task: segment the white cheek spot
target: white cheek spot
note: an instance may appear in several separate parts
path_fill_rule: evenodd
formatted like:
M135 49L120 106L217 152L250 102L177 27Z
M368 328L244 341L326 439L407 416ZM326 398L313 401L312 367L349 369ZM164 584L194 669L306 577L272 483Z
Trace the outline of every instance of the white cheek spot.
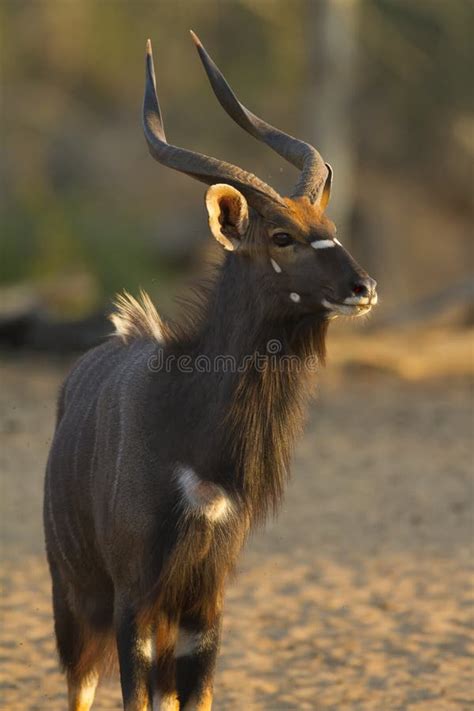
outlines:
M282 270L278 263L272 258L270 258L270 261L275 272L277 273L281 273L282 271Z
M301 298L300 295L295 292L291 292L289 296L292 301L296 303L300 302Z
M212 482L203 480L189 467L178 466L176 470L179 485L184 497L186 508L186 512L190 514L204 517L211 522L218 522L227 519L233 512L233 506L232 501L223 488Z
M315 250L335 247L336 243L336 241L331 239L325 239L323 240L318 240L311 242L311 245Z

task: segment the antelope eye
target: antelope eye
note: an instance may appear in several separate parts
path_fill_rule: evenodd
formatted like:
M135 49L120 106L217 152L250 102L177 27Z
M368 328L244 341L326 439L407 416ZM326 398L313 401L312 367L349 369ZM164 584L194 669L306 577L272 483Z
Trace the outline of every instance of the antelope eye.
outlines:
M272 239L275 245L279 247L285 247L293 243L293 238L287 233L281 232L273 234Z

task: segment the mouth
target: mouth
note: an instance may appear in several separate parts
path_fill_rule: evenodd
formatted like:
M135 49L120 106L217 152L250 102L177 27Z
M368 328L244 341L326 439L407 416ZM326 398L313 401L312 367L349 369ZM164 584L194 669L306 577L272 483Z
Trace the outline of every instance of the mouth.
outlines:
M334 318L338 316L357 317L369 313L373 306L377 305L377 295L376 293L369 297L349 297L342 302L332 302L325 299L322 300L322 305L329 311L329 318Z

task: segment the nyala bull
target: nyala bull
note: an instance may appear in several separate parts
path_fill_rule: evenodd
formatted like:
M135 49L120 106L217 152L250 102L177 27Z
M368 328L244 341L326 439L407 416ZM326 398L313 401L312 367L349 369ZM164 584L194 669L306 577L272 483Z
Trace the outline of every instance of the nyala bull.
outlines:
M161 164L209 184L205 199L211 233L225 251L213 283L205 288L178 325L163 322L146 293L137 300L125 293L118 298L112 318L116 332L107 342L82 356L61 389L55 435L47 467L44 504L46 546L51 574L56 638L60 660L67 678L70 711L89 711L98 680L114 656L118 656L124 708L128 711L210 709L225 585L249 531L279 505L287 478L293 443L301 428L307 398L314 380L313 360L323 363L328 322L336 316L366 314L377 301L376 285L338 241L335 226L325 213L331 191L332 171L314 147L277 130L242 106L196 36L192 36L218 101L235 122L299 169L299 179L291 197L284 197L255 176L232 164L168 144L157 95L150 42L147 49L143 119L145 136L152 156Z

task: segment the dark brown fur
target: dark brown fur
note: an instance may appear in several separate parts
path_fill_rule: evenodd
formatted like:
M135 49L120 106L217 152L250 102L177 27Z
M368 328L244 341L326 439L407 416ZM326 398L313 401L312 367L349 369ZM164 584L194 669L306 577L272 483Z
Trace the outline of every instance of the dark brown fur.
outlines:
M45 525L48 553L55 586L65 592L67 613L77 619L78 636L85 641L77 655L67 656L58 641L64 667L77 683L99 663L107 650L118 608L109 594L124 601L121 615L131 615L135 626L124 634L140 639L147 635L159 635L155 666L143 674L152 674L154 688L187 699L191 693L179 688L179 670L184 663L171 656L179 625L202 631L219 628L225 584L251 526L262 521L279 506L288 475L292 446L302 427L306 401L315 384L314 371L304 365L309 356L324 362L327 321L324 313L282 301L287 292L278 293L278 275L268 268L267 236L256 215L249 229L248 249L241 255L228 255L213 281L186 308L187 318L174 327L157 320L164 340L157 344L153 337L154 327L138 308L127 313L127 333L85 356L64 386L48 471L45 504ZM233 500L234 511L228 520L216 523L184 514L174 479L175 461L191 466L199 476L222 487ZM180 373L177 363L182 354L194 359L231 355L237 365L248 362L241 372ZM199 684L208 690L217 647L211 656ZM158 354L172 362L169 372L154 372L153 365ZM124 682L124 698L143 698L143 692ZM61 627L65 615L55 606L56 624ZM269 359L268 344L278 343L278 352ZM74 592L74 605L70 605L67 589ZM97 587L105 591L95 600ZM119 478L115 467L125 467ZM160 432L169 432L163 441Z
M292 449L303 424L306 402L315 385L314 365L324 363L328 319L338 314L367 312L375 301L375 284L335 239L335 226L324 214L333 175L314 148L259 124L278 152L304 165L297 198L282 198L256 178L234 167L168 146L164 137L149 53L145 107L145 131L153 156L212 185L205 197L213 235L228 252L211 283L200 290L178 324L164 324L145 293L139 303L127 295L120 297L114 320L118 335L80 359L61 390L56 430L49 457L45 482L44 521L47 553L53 584L53 604L58 652L69 683L69 711L89 711L96 681L117 644L124 707L129 711L144 711L158 694L169 709L209 711L225 587L250 529L278 509L288 477ZM247 125L234 103L229 110ZM233 367L222 367L224 359L231 359ZM229 180L218 181L220 169ZM224 507L213 511L216 500Z

